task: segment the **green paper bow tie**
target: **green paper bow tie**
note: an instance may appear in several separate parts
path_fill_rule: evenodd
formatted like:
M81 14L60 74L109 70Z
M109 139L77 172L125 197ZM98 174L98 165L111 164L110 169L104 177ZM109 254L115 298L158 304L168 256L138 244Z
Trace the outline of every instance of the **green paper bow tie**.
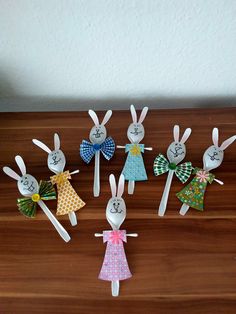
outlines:
M167 172L170 170L174 170L175 173L179 180L183 183L185 183L189 178L191 174L192 170L192 163L190 162L186 162L178 166L176 164L172 163L171 163L166 159L164 155L160 154L155 158L153 167L154 169L154 174L157 176Z
M32 197L28 197L22 198L17 199L17 205L20 212L24 215L33 219L36 215L37 202L40 200L51 200L56 199L56 192L51 182L45 181L40 181L39 186L39 193L37 194L33 194Z

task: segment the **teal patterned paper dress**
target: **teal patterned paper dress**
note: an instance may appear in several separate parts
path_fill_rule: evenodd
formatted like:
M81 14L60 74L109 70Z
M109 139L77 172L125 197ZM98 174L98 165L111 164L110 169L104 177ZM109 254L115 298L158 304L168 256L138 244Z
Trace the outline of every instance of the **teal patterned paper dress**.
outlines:
M126 144L125 146L125 150L126 154L128 151L128 155L123 169L122 172L125 178L125 180L132 181L144 181L148 179L142 155L143 152L144 154L144 144Z
M210 173L205 170L199 168L195 168L193 172L193 174L197 174L194 178L186 187L176 194L176 195L181 202L186 204L191 207L196 209L202 211L204 210L203 206L204 198L205 191L208 183L212 183L215 177L214 175Z

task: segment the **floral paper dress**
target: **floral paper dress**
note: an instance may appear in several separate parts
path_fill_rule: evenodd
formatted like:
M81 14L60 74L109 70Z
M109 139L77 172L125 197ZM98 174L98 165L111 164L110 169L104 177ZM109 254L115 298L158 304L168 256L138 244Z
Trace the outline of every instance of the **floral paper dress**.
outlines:
M128 151L128 155L123 169L122 172L125 178L125 180L132 181L144 181L148 179L142 155L143 152L144 154L144 144L126 144L125 146L125 150L126 154Z
M116 230L112 231L103 231L103 243L107 242L107 246L105 255L102 267L99 275L99 279L109 281L118 281L127 279L131 277L132 275L129 269L128 263L126 257L124 249L123 242L127 242L126 231L124 230Z
M208 183L212 183L215 177L214 175L204 170L199 168L195 168L193 172L193 174L197 174L196 175L192 181L183 189L178 193L176 194L179 199L181 202L186 204L191 207L201 211L203 211L204 194Z
M71 176L68 170L64 172L60 173L51 177L50 177L52 185L57 184L57 190L58 198L57 196L58 202L56 215L65 215L78 210L84 206L85 206L85 204L78 195L75 191L71 184L70 185L69 179L71 179Z

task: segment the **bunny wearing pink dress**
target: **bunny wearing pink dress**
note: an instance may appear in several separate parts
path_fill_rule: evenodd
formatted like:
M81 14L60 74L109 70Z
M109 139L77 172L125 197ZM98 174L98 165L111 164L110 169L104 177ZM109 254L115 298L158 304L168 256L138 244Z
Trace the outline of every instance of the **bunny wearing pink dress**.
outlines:
M127 234L125 230L120 230L120 225L124 222L126 215L126 206L122 195L124 191L124 185L125 179L123 174L121 174L119 180L117 194L116 191L116 183L115 178L112 173L109 178L111 188L112 196L108 202L106 210L106 217L108 222L112 228L112 230L107 230L102 233L96 233L95 236L98 237L103 237L103 243L107 243L106 251L101 270L99 275L99 279L104 280L112 282L111 283L112 296L119 296L119 281L127 279L132 277L128 264L124 248L124 242L127 243L127 236L137 237L137 233Z
M99 275L99 279L110 281L123 280L130 278L132 275L129 269L128 263L126 257L124 249L123 242L127 242L126 230L115 230L111 231L103 231L103 243L107 242L107 246L105 255L102 267Z

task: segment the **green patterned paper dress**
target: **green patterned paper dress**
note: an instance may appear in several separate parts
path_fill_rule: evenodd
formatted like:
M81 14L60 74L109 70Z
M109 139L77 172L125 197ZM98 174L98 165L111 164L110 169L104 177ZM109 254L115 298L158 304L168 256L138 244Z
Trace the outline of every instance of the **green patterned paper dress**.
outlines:
M195 168L194 167L193 174L197 174L196 175L192 181L184 188L178 193L176 194L178 198L181 202L186 204L191 207L201 211L203 211L203 204L205 191L208 183L212 183L215 177L214 175L210 173L205 170L199 168Z

